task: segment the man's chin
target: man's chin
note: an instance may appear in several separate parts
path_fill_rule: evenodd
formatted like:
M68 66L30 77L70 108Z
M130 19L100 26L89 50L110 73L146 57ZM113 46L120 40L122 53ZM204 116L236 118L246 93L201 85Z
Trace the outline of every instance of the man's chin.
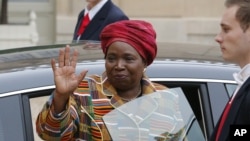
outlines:
M237 64L237 62L236 62L232 59L228 57L223 56L223 58L225 62Z

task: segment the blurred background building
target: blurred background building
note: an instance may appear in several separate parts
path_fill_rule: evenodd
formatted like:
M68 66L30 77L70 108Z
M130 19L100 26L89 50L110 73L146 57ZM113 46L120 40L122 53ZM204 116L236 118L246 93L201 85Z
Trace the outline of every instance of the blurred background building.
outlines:
M224 8L224 0L112 0L118 6L128 15L130 19L142 19L151 22L156 30L157 34L157 42L187 42L201 44L217 45L214 40L214 36L219 32L220 28L219 26L220 18ZM0 48L10 48L14 46L39 45L70 42L72 39L74 29L79 12L84 8L86 4L85 0L8 0L8 25L12 27L22 25L20 28L10 28L5 25L0 25ZM27 42L20 42L23 40L27 40ZM15 44L14 40L18 41Z

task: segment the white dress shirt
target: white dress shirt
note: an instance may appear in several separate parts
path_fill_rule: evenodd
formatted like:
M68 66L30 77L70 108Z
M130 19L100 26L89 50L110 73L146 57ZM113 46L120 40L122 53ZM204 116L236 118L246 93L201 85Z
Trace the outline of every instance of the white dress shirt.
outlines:
M89 16L90 22L96 14L103 6L108 0L101 0L100 2L89 10L86 5L84 14L85 16L88 12Z
M248 78L250 75L250 64L248 64L242 68L238 73L234 73L233 76L235 80L238 84L238 85L231 99L231 102L236 95L238 91L243 84Z

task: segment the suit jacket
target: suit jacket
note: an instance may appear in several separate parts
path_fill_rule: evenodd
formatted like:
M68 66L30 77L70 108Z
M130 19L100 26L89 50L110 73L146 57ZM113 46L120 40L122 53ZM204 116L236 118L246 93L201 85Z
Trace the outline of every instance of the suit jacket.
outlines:
M108 0L103 6L96 14L90 22L88 26L86 28L84 32L81 36L80 40L100 40L100 37L99 37L102 30L105 26L111 23L122 20L127 20L129 19L120 8L113 4L111 0ZM80 26L84 16L84 11L86 10L82 10L79 15L78 18L75 28L73 38L73 40L77 40L77 32Z
M219 141L229 141L230 139L230 125L242 125L242 124L246 125L246 124L250 125L250 76L239 90L232 104L226 120L225 121L224 125L222 128L221 135L220 133ZM210 141L215 141L216 137L216 134L218 129L218 125L221 119L221 117L217 124L210 139Z

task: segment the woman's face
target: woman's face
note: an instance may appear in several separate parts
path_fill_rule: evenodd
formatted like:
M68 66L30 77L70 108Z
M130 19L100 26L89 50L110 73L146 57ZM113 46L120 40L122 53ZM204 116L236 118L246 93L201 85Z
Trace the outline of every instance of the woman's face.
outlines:
M118 90L128 90L138 86L143 75L143 71L146 66L146 65L144 61L137 51L130 45L124 42L116 41L110 45L107 51L105 63L106 70L109 82Z

